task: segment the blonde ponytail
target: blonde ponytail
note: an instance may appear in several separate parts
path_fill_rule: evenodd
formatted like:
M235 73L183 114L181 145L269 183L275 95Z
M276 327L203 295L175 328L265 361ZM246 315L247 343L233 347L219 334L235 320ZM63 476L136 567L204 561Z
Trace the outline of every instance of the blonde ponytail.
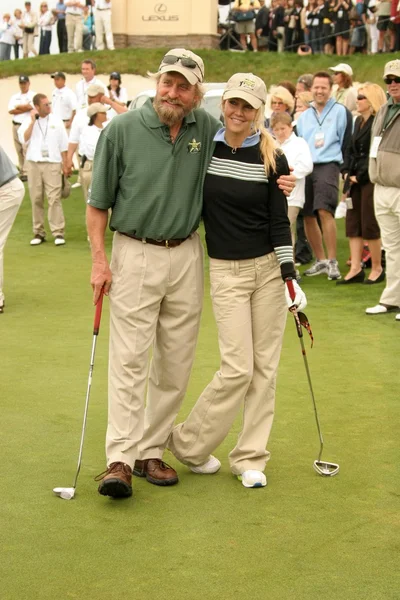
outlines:
M261 139L260 142L260 149L264 164L264 168L267 176L276 172L276 156L278 149L274 139L264 126L264 105L262 104L256 115L255 122L255 126L260 132Z

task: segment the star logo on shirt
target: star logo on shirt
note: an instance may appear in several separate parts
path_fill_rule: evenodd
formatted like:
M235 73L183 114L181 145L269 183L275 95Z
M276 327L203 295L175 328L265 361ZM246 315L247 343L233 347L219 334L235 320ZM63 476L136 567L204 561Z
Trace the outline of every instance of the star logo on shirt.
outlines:
M197 142L195 138L193 138L188 144L188 149L189 153L199 153L201 148L201 142Z

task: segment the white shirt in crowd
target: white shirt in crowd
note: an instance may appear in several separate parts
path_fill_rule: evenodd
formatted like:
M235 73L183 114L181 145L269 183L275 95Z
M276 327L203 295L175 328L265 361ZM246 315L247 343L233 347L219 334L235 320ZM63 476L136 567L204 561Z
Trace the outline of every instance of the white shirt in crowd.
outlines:
M87 108L88 104L87 97L87 90L90 85L94 84L102 86L104 90L104 95L109 96L108 90L105 84L98 78L94 77L91 81L87 82L83 77L76 85L76 95L79 108Z
M54 88L52 95L52 113L59 118L64 121L70 120L72 116L73 111L77 111L77 99L75 94L69 87L65 86L62 88Z
M87 115L87 108L84 108L77 111L71 126L69 137L69 143L78 144L80 143L81 136L83 129L87 126L89 122L89 118ZM103 127L110 121L113 115L111 113L110 109L107 113L107 120L104 124ZM82 155L81 151L79 146L78 153Z
M69 14L79 16L77 15L82 16L83 14L83 8L86 2L82 1L82 6L70 6L67 0L66 5L66 14Z
M296 183L291 195L287 198L288 206L293 206L303 208L305 201L305 177L313 171L313 162L310 150L308 144L303 138L299 137L293 132L287 140L280 145L281 150L283 151L291 168L293 168L292 174L296 177Z
M16 22L10 21L8 22L3 20L0 24L0 41L5 44L14 45L17 39L22 36L22 31Z
M52 27L54 23L53 20L53 16L52 12L49 10L44 13L41 13L39 17L38 23L42 30L45 31L52 31Z
M111 1L107 2L106 0L95 0L95 8L99 10L102 10L111 9Z
M31 104L33 110L33 105L32 101L34 96L35 96L36 92L32 91L28 91L28 92L24 94L20 92L12 96L9 102L8 107L8 111L15 109L18 105ZM25 119L30 118L30 111L16 115L11 115L14 123L23 123Z
M103 128L99 128L94 125L85 125L82 130L79 142L79 154L82 156L86 156L88 160L92 161L93 160L97 143Z
M22 16L22 22L24 26L30 27L34 26L37 22L37 14L31 11L25 11Z
M51 113L44 118L37 119L33 127L31 136L28 142L25 141L24 134L30 124L30 120L26 119L18 130L18 136L21 143L26 145L27 149L26 154L26 160L36 162L62 163L62 159L61 152L68 151L68 137L62 120Z
M120 91L118 96L116 93L117 92L113 90L109 90L109 95L111 99L116 100L126 105L128 101L128 96L127 89L124 87L120 87Z

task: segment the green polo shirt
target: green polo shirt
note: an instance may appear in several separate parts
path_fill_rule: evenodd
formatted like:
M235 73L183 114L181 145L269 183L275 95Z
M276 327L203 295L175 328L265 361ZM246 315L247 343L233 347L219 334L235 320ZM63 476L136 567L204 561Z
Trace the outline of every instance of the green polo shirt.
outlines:
M175 143L171 144L169 127L161 123L149 99L140 109L130 111L114 118L101 134L96 148L91 189L87 204L100 209L111 209L110 230L142 237L157 239L177 239L186 237L198 228L202 209L203 180L214 149L213 138L221 123L202 109L194 110L185 118Z
M387 126L392 120L400 109L400 103L394 103L393 99L394 98L390 97L387 103L387 111L385 117L384 124L384 128L388 127Z

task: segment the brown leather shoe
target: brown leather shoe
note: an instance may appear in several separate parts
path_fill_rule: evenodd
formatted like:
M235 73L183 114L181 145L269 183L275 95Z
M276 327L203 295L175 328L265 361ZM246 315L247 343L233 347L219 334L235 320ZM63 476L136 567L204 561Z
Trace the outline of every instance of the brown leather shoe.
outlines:
M153 484L163 486L175 485L179 481L177 473L173 468L160 459L147 459L145 460L136 460L134 465L133 474L139 477L146 477L147 481Z
M129 465L122 462L115 462L110 464L106 471L102 473L95 478L95 481L101 481L101 482L98 488L98 492L103 495L118 498L128 497L132 495L132 488L131 484L132 478L132 471Z

